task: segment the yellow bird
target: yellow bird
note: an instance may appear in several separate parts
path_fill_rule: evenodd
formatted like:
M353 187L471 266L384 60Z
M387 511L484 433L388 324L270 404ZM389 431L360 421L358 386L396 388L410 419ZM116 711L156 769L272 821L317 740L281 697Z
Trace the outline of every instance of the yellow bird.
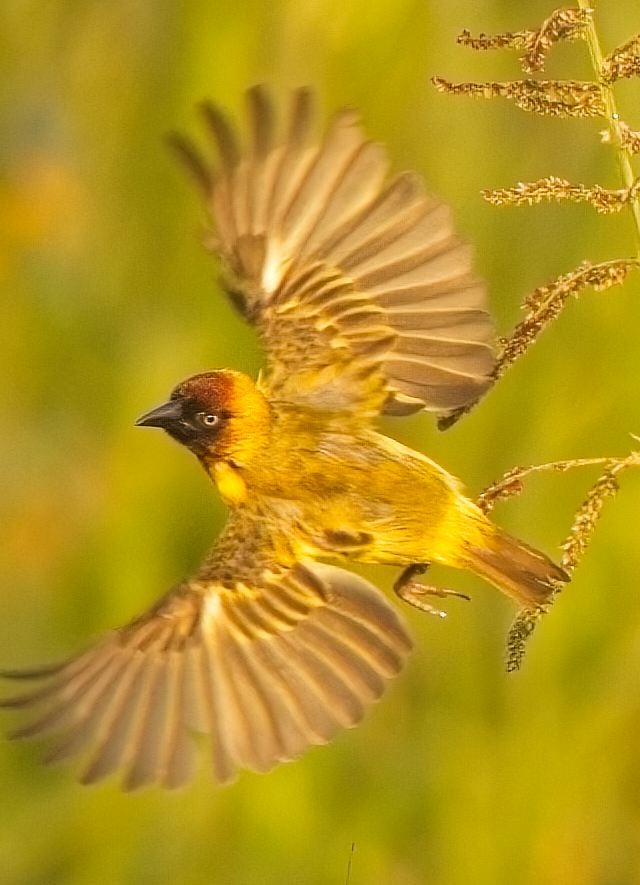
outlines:
M36 708L37 717L13 736L56 735L49 760L84 754L83 782L91 782L121 768L126 789L155 781L172 788L188 780L194 763L194 732L209 735L216 780L227 782L240 767L263 771L301 754L309 745L326 743L339 728L354 726L404 663L412 644L399 616L378 590L359 576L317 560L354 560L406 567L435 562L475 572L522 604L541 604L567 575L548 558L495 526L463 493L459 482L434 462L375 430L378 414L404 415L424 408L441 416L478 398L489 387L494 366L493 331L484 286L472 272L470 248L454 234L449 209L426 194L416 175L404 173L387 182L388 164L383 147L366 139L353 110L337 112L321 140L314 138L312 96L306 88L293 93L285 129L278 136L267 92L258 86L248 92L249 140L243 147L219 108L206 104L203 115L219 159L213 168L185 138L175 140L200 186L213 224L212 249L221 256L226 290L246 318L257 326L267 351L267 367L258 381L226 368L197 375L178 385L167 402L142 417L138 424L161 427L196 455L230 508L227 525L197 573L166 595L148 612L83 653L53 667L3 674L37 684L28 693L4 700L4 706ZM421 608L429 608L419 584L402 580L397 592Z

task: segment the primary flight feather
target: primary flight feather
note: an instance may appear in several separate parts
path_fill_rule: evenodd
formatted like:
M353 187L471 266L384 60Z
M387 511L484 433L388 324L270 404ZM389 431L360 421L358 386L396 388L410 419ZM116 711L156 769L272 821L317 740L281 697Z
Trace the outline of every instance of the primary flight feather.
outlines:
M543 603L567 575L546 557L493 525L463 493L457 480L424 456L377 432L373 422L378 413L401 415L424 409L442 416L478 398L489 386L494 365L493 330L483 283L472 272L470 248L454 234L449 209L426 194L416 176L405 173L387 181L388 163L382 147L365 139L354 111L338 112L320 141L315 135L311 92L295 91L284 128L278 129L266 90L259 86L247 92L249 141L242 145L224 114L215 105L203 105L204 122L217 158L209 163L188 139L174 139L201 189L212 224L212 247L222 259L224 286L246 319L258 326L268 361L258 383L232 369L206 372L180 383L167 402L142 417L138 424L161 427L196 455L229 507L228 523L200 569L142 616L83 653L53 667L3 673L30 686L2 703L7 707L35 709L35 716L13 736L53 735L50 761L83 754L85 783L122 769L126 789L153 782L174 788L190 778L195 760L194 733L208 735L216 780L229 781L240 767L263 771L331 738L338 729L355 725L403 664L412 645L401 619L379 591L359 576L317 560L355 560L403 566L435 562L474 571L524 605Z

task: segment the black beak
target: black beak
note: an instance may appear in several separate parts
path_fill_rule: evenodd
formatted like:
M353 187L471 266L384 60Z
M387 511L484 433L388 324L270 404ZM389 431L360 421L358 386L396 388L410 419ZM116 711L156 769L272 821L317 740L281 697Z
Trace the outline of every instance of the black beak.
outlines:
M169 428L182 418L182 403L177 400L170 400L155 408L141 416L136 422L136 426L144 426L159 427L165 429Z

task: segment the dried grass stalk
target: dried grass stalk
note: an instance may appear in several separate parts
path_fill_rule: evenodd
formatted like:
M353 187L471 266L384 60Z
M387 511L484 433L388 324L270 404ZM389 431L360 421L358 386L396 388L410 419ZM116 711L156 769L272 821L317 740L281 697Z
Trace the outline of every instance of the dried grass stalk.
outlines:
M547 201L568 201L576 203L587 203L594 207L600 214L607 214L619 211L637 198L640 193L640 180L636 180L630 188L606 189L599 185L572 184L567 180L554 176L548 176L533 182L519 182L515 187L482 190L482 197L495 206L514 205L532 205Z
M562 460L524 467L517 466L509 470L498 480L486 487L476 499L476 505L487 515L499 501L518 496L524 489L524 480L532 475L544 472L555 472L564 473L577 468L584 467L607 465L613 463L626 462L630 457L637 458L636 453L619 460L603 457Z
M507 673L515 672L521 668L525 653L527 643L536 626L547 611L541 606L536 608L525 608L520 611L512 623L507 634L505 654L505 669Z
M560 276L547 285L539 287L527 297L523 306L527 311L526 315L515 328L510 337L500 339L498 360L494 376L496 380L501 377L512 363L524 354L539 335L559 314L570 296L577 296L580 291L588 287L597 291L601 291L624 282L629 272L640 267L640 260L632 258L614 260L595 264L585 261L575 270Z
M606 110L601 86L597 83L577 80L542 80L528 79L509 81L490 81L482 83L471 81L456 83L441 77L433 77L432 82L436 89L442 93L490 99L500 96L513 101L515 105L523 110L545 116L572 117L590 117L605 116Z
M458 44L479 51L507 48L519 51L529 50L538 31L527 29L511 32L507 32L491 35L482 32L474 37L468 29L464 29L456 38Z
M628 467L640 465L640 453L634 451L624 458L617 458L609 459L605 470L592 487L576 514L568 536L562 546L563 552L561 565L571 576L581 560L592 538L606 499L615 496L619 489L617 475Z
M617 120L617 134L620 145L622 149L634 154L640 153L640 131L633 130L623 121ZM603 143L614 144L614 136L611 129L606 129L601 132L601 139Z
M629 78L640 75L640 34L637 34L624 44L611 52L603 61L600 70L601 78L607 83L612 83L620 79Z
M466 29L457 38L458 43L476 50L485 50L505 48L514 49L525 53L520 60L524 73L532 73L543 70L547 54L556 43L562 40L573 40L582 37L593 14L593 10L573 7L556 9L543 23L539 29L535 30L528 29L492 35L482 33L475 37Z
M525 468L516 467L506 473L502 478L485 489L477 499L477 504L485 513L489 512L498 501L520 494L524 487L524 479L532 474L547 471L565 472L579 467L592 466L604 466L604 471L593 485L575 514L567 538L561 546L563 553L561 564L570 577L582 559L592 539L606 500L615 496L619 488L617 475L630 466L640 466L640 452L633 451L629 455L619 458L607 458L573 459L536 465ZM506 646L506 670L511 672L520 668L526 648L526 643L541 618L549 609L556 596L566 585L559 584L551 600L543 606L521 609L509 630Z
M522 306L526 313L524 317L516 326L510 336L502 337L498 339L498 357L493 374L494 383L503 376L509 367L524 354L538 337L561 312L569 297L576 296L585 288L591 288L595 291L602 291L624 282L630 271L640 268L640 259L629 258L608 261L596 264L584 261L574 270L558 277L548 284L537 288L526 298ZM476 401L459 408L438 420L438 429L447 430L475 406Z

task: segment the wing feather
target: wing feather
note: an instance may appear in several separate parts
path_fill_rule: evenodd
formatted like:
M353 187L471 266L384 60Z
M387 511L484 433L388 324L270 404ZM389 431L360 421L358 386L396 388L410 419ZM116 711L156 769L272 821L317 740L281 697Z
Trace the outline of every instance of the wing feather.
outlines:
M418 176L406 172L385 184L389 164L383 147L365 138L356 113L348 108L336 113L321 140L311 138L314 117L311 91L304 89L294 92L283 134L279 136L270 99L263 86L248 91L248 141L244 148L224 114L212 103L204 106L206 124L217 147L219 162L210 168L190 142L180 138L180 150L206 193L230 294L259 329L266 346L268 366L263 381L274 397L325 410L345 410L367 417L381 411L398 414L423 408L443 415L478 398L491 384L495 361L493 324L488 311L485 285L474 275L471 249L455 234L450 209L425 193ZM441 328L440 309L450 310L446 322L451 345L446 352L437 343L430 347L423 331ZM406 376L407 355L412 355L409 383ZM409 350L407 339L423 342Z
M269 198L266 229L278 229L290 203L300 184L313 155L309 147L313 124L313 95L309 89L301 88L293 93L292 97L288 127L283 144L274 150L274 172Z
M220 694L218 686L218 676L214 653L209 644L209 638L205 635L199 647L200 670L199 674L200 678L201 702L205 729L212 739L213 770L216 780L221 783L226 783L233 778L235 767L234 763L229 754L224 711L220 703Z
M123 788L129 792L152 782L155 778L156 769L161 774L159 767L160 747L164 735L168 680L167 655L151 653L148 665L145 670L146 679L138 707L138 714L134 729L130 750L131 754L128 770L123 782ZM93 782L90 769L80 777L83 783Z
M314 151L313 158L282 218L277 230L281 253L290 259L295 259L311 233L331 208L334 194L338 191L340 183L355 160L361 147L361 139L357 124L357 119L353 112L346 110L336 115L321 146Z
M406 172L400 174L393 180L354 218L349 220L319 252L319 258L325 258L330 255L333 263L340 267L355 266L362 261L375 254L378 248L384 248L394 241L419 220L430 207L432 203L424 196L420 179L414 173Z
M1 706L31 712L34 718L13 733L13 737L54 737L46 761L55 762L75 756L82 756L81 781L90 784L121 770L123 789L133 790L154 782L170 788L184 784L194 771L194 733L209 735L215 780L229 782L240 767L265 772L279 762L297 758L308 746L326 743L341 728L354 726L403 666L411 644L401 620L379 592L360 577L331 566L298 561L282 553L284 540L275 545L262 522L235 511L216 547L196 576L164 597L148 613L62 665L28 671L4 671L7 678L34 683L34 688L0 702ZM228 576L231 562L237 573L232 581Z
M103 717L89 716L84 720L94 728L77 728L76 734L81 736L74 744L73 751L77 752L91 743L93 747L91 758L82 776L83 783L90 783L102 779L123 764L127 749L129 736L135 720L144 676L144 659L140 656L136 656L128 663L116 685L111 702ZM55 759L62 758L59 747ZM50 753L48 761L54 761ZM70 753L68 744L65 752Z
M195 751L194 744L188 731L184 726L187 713L187 699L191 674L188 665L188 657L185 652L172 651L174 665L172 669L173 679L171 705L168 715L169 726L160 779L163 786L172 789L182 786L188 782L194 771L195 765Z

